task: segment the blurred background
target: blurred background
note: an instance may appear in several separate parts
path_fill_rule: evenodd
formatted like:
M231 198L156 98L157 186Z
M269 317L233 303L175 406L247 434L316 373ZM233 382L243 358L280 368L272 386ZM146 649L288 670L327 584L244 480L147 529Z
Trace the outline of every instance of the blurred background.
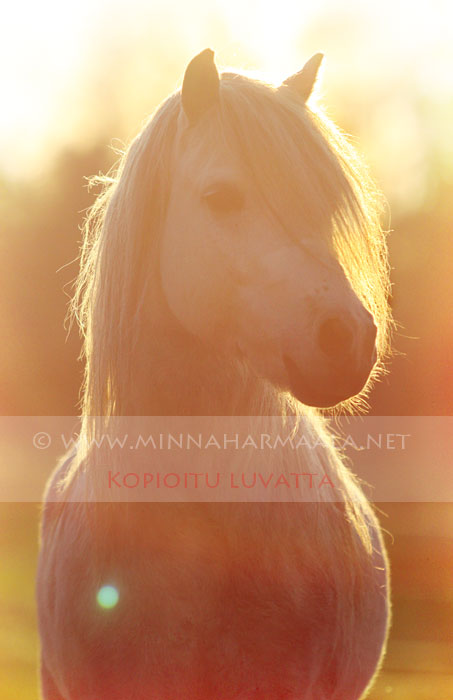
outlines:
M390 373L370 395L373 415L453 415L453 230L453 15L450 4L442 0L414 3L407 0L354 1L322 0L315 2L213 0L209 3L154 0L79 0L78 4L44 0L39 3L10 3L3 11L0 32L0 277L2 284L0 299L0 413L4 415L76 415L81 368L77 360L79 341L76 331L68 336L63 323L74 277L83 216L97 192L88 192L86 177L107 172L156 106L181 83L186 63L208 45L215 50L217 65L256 71L275 83L300 69L313 52L324 52L325 62L319 87L321 104L365 155L388 202L387 221L394 287L392 302L398 328ZM394 618L386 662L370 698L452 700L453 690L453 508L449 503L379 504L392 565ZM0 503L0 613L4 624L0 633L0 700L37 698L37 641L33 593L37 543L38 505ZM21 460L21 447L11 440L6 461L2 459L1 469L14 469L14 460Z

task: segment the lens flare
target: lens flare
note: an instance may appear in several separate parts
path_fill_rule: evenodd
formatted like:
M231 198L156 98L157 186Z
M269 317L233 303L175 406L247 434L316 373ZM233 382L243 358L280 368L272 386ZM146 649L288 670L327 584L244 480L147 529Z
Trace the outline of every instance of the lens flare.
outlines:
M117 589L113 586L109 585L105 585L99 589L96 596L98 605L104 609L109 609L113 608L117 605L119 598L119 593Z

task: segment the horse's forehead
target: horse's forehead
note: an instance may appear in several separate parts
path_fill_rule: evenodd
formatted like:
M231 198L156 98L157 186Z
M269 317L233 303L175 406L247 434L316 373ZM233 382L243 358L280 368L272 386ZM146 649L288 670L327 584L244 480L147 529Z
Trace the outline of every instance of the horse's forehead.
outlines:
M191 134L187 134L185 138L179 140L177 146L174 160L175 172L185 180L189 178L192 183L202 186L216 180L221 181L236 181L243 178L243 169L238 157L230 147L221 139L208 132L202 133L197 129Z

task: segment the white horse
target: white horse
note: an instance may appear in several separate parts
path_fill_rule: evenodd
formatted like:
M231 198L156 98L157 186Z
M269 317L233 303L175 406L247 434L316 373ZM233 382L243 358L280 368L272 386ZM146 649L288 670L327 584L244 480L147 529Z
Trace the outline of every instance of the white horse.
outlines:
M49 483L44 510L37 588L44 700L196 700L269 699L354 700L366 692L383 656L389 621L388 567L378 520L333 445L320 455L311 450L292 452L283 468L290 472L322 469L340 483L342 498L301 503L109 503L104 474L93 452L83 447L100 427L116 416L274 416L301 415L315 435L331 440L320 407L357 407L380 367L389 342L388 271L385 238L379 224L379 197L356 153L320 111L307 105L322 56L315 55L300 72L277 87L234 73L218 74L210 49L196 56L187 68L181 90L168 97L138 135L88 217L74 311L84 333L86 366L80 450L61 464ZM99 605L99 590L111 597L106 610ZM272 471L274 457L271 450L265 466ZM116 589L102 588L114 580Z

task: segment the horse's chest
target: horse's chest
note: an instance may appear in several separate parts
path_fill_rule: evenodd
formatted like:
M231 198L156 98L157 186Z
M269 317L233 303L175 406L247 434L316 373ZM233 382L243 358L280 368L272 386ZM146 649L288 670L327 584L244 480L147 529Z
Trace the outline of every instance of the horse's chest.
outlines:
M177 687L169 686L169 678L183 687L201 687L223 676L231 694L241 697L233 684L243 675L239 671L246 663L249 677L258 679L261 686L271 683L275 669L284 665L287 678L300 677L302 667L312 668L314 654L329 647L338 636L338 625L342 623L346 634L362 636L359 627L368 626L367 614L357 615L350 609L354 602L348 587L352 581L350 567L359 566L361 562L345 561L346 553L332 550L332 543L324 542L311 521L317 512L314 504L273 504L241 504L212 507L205 505L144 504L105 506L97 503L95 516L68 554L66 538L71 531L70 504L60 534L61 541L53 548L53 564L48 562L46 574L54 579L54 600L48 602L50 642L57 667L70 669L68 682L76 693L87 682L100 697L111 697L135 674L143 686L156 689L174 687L167 697L179 697ZM373 594L376 584L369 576L368 585ZM363 593L357 589L355 605ZM343 622L338 621L343 606Z

